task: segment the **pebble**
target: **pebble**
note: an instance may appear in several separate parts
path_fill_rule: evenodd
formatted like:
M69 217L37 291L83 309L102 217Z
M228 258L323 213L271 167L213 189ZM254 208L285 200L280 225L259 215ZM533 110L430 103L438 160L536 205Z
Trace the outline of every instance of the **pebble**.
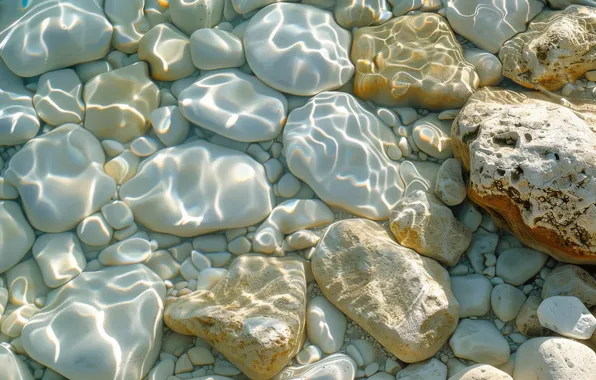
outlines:
M144 34L139 43L138 52L139 59L147 61L150 66L152 78L157 80L166 81L174 81L191 75L195 70L191 57L191 45L187 36L178 29L170 24L159 24Z
M569 296L554 296L544 300L537 309L537 313L539 321L542 326L562 335L566 337L578 339L589 339L593 334L596 329L596 319L577 297Z
M466 197L466 187L462 175L462 168L460 162L452 158L449 158L443 162L437 174L436 185L434 191L436 196L448 206L455 206L463 202Z
M177 27L187 35L191 35L196 30L204 28L212 28L219 24L223 15L224 1L220 0L216 0L211 2L206 2L198 0L169 0L167 5L171 19L176 27Z
M304 365L313 363L318 361L322 358L323 354L321 350L315 345L310 345L302 350L296 355L295 359L297 363Z
M71 232L54 234L44 234L38 237L33 245L32 250L33 255L41 271L45 284L51 288L58 288L73 279L85 270L87 262L83 253L81 245L77 235Z
M451 289L460 306L460 318L465 318L471 316L482 316L488 313L491 309L491 293L493 290L493 285L485 276L476 274L451 277Z
M7 380L33 380L34 377L27 365L27 362L23 360L12 351L9 348L9 346L0 344L0 367L5 375Z
M105 171L117 184L121 185L131 179L137 172L140 161L139 157L131 152L130 150L126 150L106 163L104 167Z
M419 379L430 380L443 380L447 378L447 367L444 363L432 357L431 359L409 365L397 373L396 378L398 380L415 380Z
M134 154L140 157L147 157L153 154L160 149L160 145L156 139L146 136L142 136L137 138L132 141L130 147L130 151Z
M0 201L0 273L4 272L15 265L24 257L35 242L35 234L22 211L18 203L11 201Z
M188 352L188 356L190 360L194 366L199 366L212 364L215 362L215 358L209 349L204 347L192 347Z
M147 380L161 380L165 379L169 376L173 375L175 370L175 361L171 359L166 359L161 361L153 367L153 369L149 372Z
M494 287L491 294L491 307L499 319L504 322L508 322L515 319L526 300L525 294L519 289L507 284L499 284Z
M347 322L345 316L323 296L314 297L307 305L306 314L306 329L308 338L310 342L318 347L326 354L332 354L340 350L343 344L347 326Z
M202 270L198 276L197 283L197 290L210 290L221 280L225 277L228 272L228 270L221 268L208 268L203 270Z
M106 221L112 228L117 229L121 229L129 226L134 223L134 217L131 210L127 204L121 201L116 201L109 204L102 206L101 210L102 214Z
M37 90L33 98L33 101L38 117L46 123L55 126L70 123L79 124L84 120L85 112L85 106L82 100L82 92L83 86L76 72L71 69L64 69L45 73L39 78Z
M509 284L517 286L521 285L536 275L545 264L549 256L544 253L527 248L511 248L500 253L497 263L496 274Z
M578 266L574 265L564 265L558 267L553 270L544 282L542 289L542 298L545 299L555 296L574 296L580 299L588 308L596 305L596 279L585 270Z
M412 135L417 147L422 151L432 157L444 160L453 157L453 152L450 135L451 125L451 121L440 120L435 113L433 113L416 121L413 126Z
M379 372L370 377L368 377L368 380L394 380L395 378L395 376L386 372Z
M113 70L113 68L109 62L105 60L94 60L96 61L87 62L79 64L75 66L75 70L80 80L84 84L89 80L97 75Z
M194 249L191 253L191 258L192 262L196 268L200 271L211 267L211 263L210 259L201 253L195 250Z
M143 263L152 270L164 280L168 280L174 278L180 274L180 267L179 263L175 260L169 252L164 250L158 250L151 253L150 257Z
M456 215L457 219L467 226L470 231L475 232L481 224L482 220L482 215L472 203L466 200L455 208L454 214Z
M232 255L228 252L218 252L216 253L204 253L205 256L210 260L211 264L215 267L223 267L227 265L231 259Z
M96 213L87 217L78 224L77 229L77 235L82 242L91 246L103 246L107 244L111 241L113 234L113 229L106 221L101 213Z
M198 68L202 70L211 70L243 66L246 62L242 40L231 32L220 29L199 29L190 36L192 62ZM252 99L247 97L246 99Z
M272 379L279 380L285 379L300 380L320 379L331 380L338 380L353 379L356 374L356 365L352 359L348 356L343 354L332 354L312 364L304 366L290 366L285 368L277 375Z
M507 341L491 321L481 320L461 319L455 331L448 342L456 357L463 359L472 360L479 363L483 363L493 365L500 365L506 363L510 355L510 349Z
M500 84L504 78L502 71L502 64L497 56L485 50L473 48L467 48L463 50L465 60L470 63L475 67L479 77L479 87L488 86L496 86Z
M483 274L485 269L484 262L486 254L495 254L496 248L499 238L498 234L486 232L482 229L472 233L472 240L465 252L476 274ZM496 273L496 267L491 267L490 269L491 277L494 277Z
M144 239L138 238L129 238L112 245L101 252L98 257L98 261L103 265L107 266L122 265L126 265L140 263L148 260L152 252L150 242Z
M189 358L188 354L183 354L177 360L175 365L175 369L174 374L178 375L182 373L192 372L194 369L194 367Z

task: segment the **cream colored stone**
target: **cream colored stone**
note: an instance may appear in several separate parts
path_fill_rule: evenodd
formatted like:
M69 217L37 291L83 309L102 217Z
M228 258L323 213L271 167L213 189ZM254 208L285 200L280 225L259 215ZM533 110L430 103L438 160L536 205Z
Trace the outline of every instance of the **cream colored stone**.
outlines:
M414 362L426 359L434 355L447 340L456 327L460 308L451 291L447 271L433 260L420 256L410 249L397 245L382 228L372 221L361 219L347 219L331 225L317 246L311 261L314 275L323 293L332 303L369 333L390 352L403 361Z
M496 368L489 365L483 364L476 364L465 369L448 378L451 380L513 380L513 378L508 374Z
M464 55L464 59L475 67L479 77L479 87L490 86L495 86L500 84L504 78L502 71L502 66L501 62L497 56L491 53L481 49L471 48L467 48L463 50Z
M139 43L138 51L139 59L149 62L151 76L153 79L163 81L174 81L191 75L195 70L191 57L190 41L188 37L175 27L169 24L159 24L154 27L142 37Z
M542 297L544 299L555 296L574 296L580 299L586 306L591 307L596 305L596 279L581 267L573 265L565 265L554 269L545 280L542 290Z
M198 29L205 28L212 28L221 22L224 5L224 0L170 0L167 2L169 9L169 13L173 23L188 36Z
M334 17L338 24L345 29L349 30L355 27L363 27L373 25L380 25L392 18L393 16L386 0L335 0Z
M443 162L437 174L436 186L435 186L434 191L435 195L447 206L455 206L463 202L466 197L466 185L462 176L462 168L460 163L451 157Z
M440 120L434 112L427 116L416 121L413 126L412 135L414 141L418 149L432 157L443 160L453 157L453 151L451 145L450 131L452 123L450 121Z
M241 39L230 32L218 29L198 29L190 37L192 63L201 70L210 70L239 67L246 63L243 43Z
M404 16L392 19L380 26L359 28L354 34L354 41L351 51L351 58L356 67L356 73L354 81L354 93L364 100L371 100L384 106L409 106L428 109L439 109L460 108L479 85L479 79L474 67L464 60L462 49L445 19L438 15L430 13L423 13L416 15Z
M84 120L85 110L85 106L82 100L82 92L83 86L78 76L74 70L70 69L65 69L46 73L39 78L37 90L33 100L36 111L39 117L45 122L53 126L58 126L67 123L79 124Z
M112 46L117 49L127 54L132 54L138 51L139 42L143 36L150 28L149 22L145 15L144 8L145 0L129 0L125 1L117 0L104 0L104 11L107 17L110 21L114 29L112 37Z
M48 287L53 288L60 287L82 273L86 266L87 261L85 257L79 240L75 234L70 232L54 234L44 234L37 238L32 249L33 255L42 273L44 281Z
M169 301L165 313L165 322L173 330L183 334L193 334L209 342L233 364L252 379L271 379L299 350L304 338L306 298L306 284L303 263L294 259L243 255L232 262L227 276L209 291L200 290Z
M35 241L35 234L24 215L18 203L11 201L0 201L0 273L4 272L19 262L27 253Z

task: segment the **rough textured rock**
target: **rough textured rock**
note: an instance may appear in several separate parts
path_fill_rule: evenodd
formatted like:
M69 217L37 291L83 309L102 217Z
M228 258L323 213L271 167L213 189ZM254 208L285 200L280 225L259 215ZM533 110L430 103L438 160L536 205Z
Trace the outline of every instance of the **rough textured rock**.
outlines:
M586 72L596 68L596 8L577 6L573 5L562 11L544 11L530 23L526 32L519 34L507 42L498 53L503 65L503 72L505 76L528 88L556 90L568 83L573 83Z
M456 156L470 173L468 192L469 197L488 211L497 225L510 229L517 238L530 247L569 262L588 262L596 260L596 194L593 190L596 185L596 104L575 102L566 107L547 101L544 96L532 93L517 93L505 90L483 88L475 94L461 111L452 128L453 144Z
M85 272L57 290L48 299L48 303L23 329L21 337L23 346L28 355L38 362L71 379L101 380L108 379L126 380L143 378L154 365L160 350L162 335L162 317L165 295L165 286L159 277L143 265L110 267L93 272Z
M513 380L513 378L508 374L496 368L489 365L483 364L478 364L467 368L457 373L449 378L449 380Z
M244 255L233 261L226 276L210 290L199 290L179 298L170 300L166 308L164 319L167 325L178 333L197 336L209 342L233 364L252 379L269 379L281 370L300 349L305 337L306 286L304 265L301 261L291 258L280 258L251 255Z
M4 272L19 262L27 253L35 241L35 233L29 224L18 203L11 201L0 201L0 273Z
M446 206L434 195L421 190L417 190L401 199L391 213L390 222L390 228L399 244L413 249L420 254L434 259L449 266L453 266L458 262L461 255L468 247L472 238L472 233L465 225L457 220L450 209Z
M542 297L544 299L555 296L574 296L578 298L589 307L596 305L596 279L581 267L573 265L566 265L554 269L545 280L542 290Z
M477 46L492 53L497 53L504 43L516 34L526 30L527 23L540 13L545 5L539 0L503 0L499 1L489 0L477 0L473 1L463 0L448 0L447 5L446 16L455 32L468 39Z
M538 379L559 380L582 379L589 379L593 378L596 371L596 353L586 346L582 344L568 339L555 337L544 337L531 339L523 343L517 350L513 377L516 379Z
M371 100L379 104L390 106L409 106L428 109L461 108L480 83L474 66L464 60L462 49L445 19L437 14L423 13L418 15L397 17L380 26L360 28L355 32L351 52L351 58L356 67L354 86L354 93L364 100Z
M371 335L389 351L401 360L408 362L417 362L433 356L447 340L455 329L458 321L459 306L451 291L447 272L434 260L419 256L416 252L396 244L380 226L366 219L347 219L331 225L318 245L312 258L312 267L315 278L323 293L330 301Z

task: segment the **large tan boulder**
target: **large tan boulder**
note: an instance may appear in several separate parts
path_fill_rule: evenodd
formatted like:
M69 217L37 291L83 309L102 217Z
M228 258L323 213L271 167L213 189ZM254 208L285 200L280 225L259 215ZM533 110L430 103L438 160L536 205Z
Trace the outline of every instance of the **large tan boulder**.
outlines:
M584 263L596 261L596 128L596 103L578 101L567 107L548 101L546 97L535 93L519 93L499 89L483 88L471 97L452 125L452 142L455 154L469 173L468 195L473 201L486 209L500 227L508 228L525 244L535 249L549 254L563 261Z
M459 306L451 291L448 273L440 264L396 243L390 237L384 229L374 222L364 219L346 219L331 225L319 243L312 258L312 269L316 280L327 299L358 324L394 355L406 362L416 362L432 357L445 343L456 328L459 314Z
M479 85L479 78L473 65L464 59L462 50L446 20L441 16L431 13L397 17L379 26L359 28L354 34L351 53L351 58L356 67L354 83L354 93L363 100L371 100L379 104L390 106L410 106L418 108L437 109L460 108Z
M539 89L556 90L568 83L574 82L586 72L596 68L596 8L572 5L561 11L543 11L535 18L530 23L526 31L517 35L505 43L498 53L503 65L503 74L507 77L526 87Z
M243 255L232 262L227 275L210 290L199 290L175 299L169 299L164 315L165 324L173 330L181 334L195 335L209 342L240 370L252 379L266 380L278 373L299 350L305 338L306 282L303 262L293 258L280 258L255 255Z

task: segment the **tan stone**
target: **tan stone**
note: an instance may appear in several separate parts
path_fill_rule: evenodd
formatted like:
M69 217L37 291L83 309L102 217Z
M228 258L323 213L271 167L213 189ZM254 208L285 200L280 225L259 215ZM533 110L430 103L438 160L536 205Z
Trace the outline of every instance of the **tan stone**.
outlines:
M562 11L542 11L529 25L527 31L520 33L505 43L499 52L499 57L503 64L503 74L507 77L528 88L555 90L559 89L568 83L573 83L586 72L596 68L596 8L573 5Z
M596 279L585 270L576 265L566 265L554 269L546 279L542 289L542 297L544 299L555 296L573 296L578 298L589 307L596 305Z
M354 93L362 99L388 106L410 106L419 108L438 109L461 108L478 86L479 78L473 65L464 60L462 49L445 19L437 14L423 13L418 15L397 17L380 26L359 28L354 34L354 40L352 45L351 58L356 67L354 86Z
M169 24L159 24L146 33L140 40L138 48L138 53L139 59L147 61L150 65L152 78L163 81L174 81L191 75L196 69L192 62L190 44L189 38L183 33L175 27Z
M449 380L513 380L510 375L496 368L489 365L483 364L478 364L467 368L457 373L449 378Z
M567 107L552 102L538 93L521 93L484 87L472 96L452 125L452 143L456 157L469 173L468 197L473 201L486 209L500 227L510 229L517 238L530 247L567 262L594 262L596 258L596 151L596 103L576 100Z
M165 323L172 329L180 334L195 335L207 341L219 351L233 364L250 378L264 380L269 379L282 369L299 350L305 338L306 281L303 262L290 258L280 258L255 255L243 255L233 261L226 276L210 290L199 290L176 299L169 299L164 316Z
M517 328L519 329L522 334L532 337L538 337L548 335L549 330L545 328L540 324L537 313L537 309L542 301L542 298L530 295L527 299L525 303L521 308L515 320Z
M358 324L394 355L405 362L417 362L433 356L445 343L456 328L459 314L459 305L451 291L448 272L434 260L420 256L414 251L396 244L379 224L365 219L346 219L331 225L319 243L312 258L312 268L316 280L327 299Z

